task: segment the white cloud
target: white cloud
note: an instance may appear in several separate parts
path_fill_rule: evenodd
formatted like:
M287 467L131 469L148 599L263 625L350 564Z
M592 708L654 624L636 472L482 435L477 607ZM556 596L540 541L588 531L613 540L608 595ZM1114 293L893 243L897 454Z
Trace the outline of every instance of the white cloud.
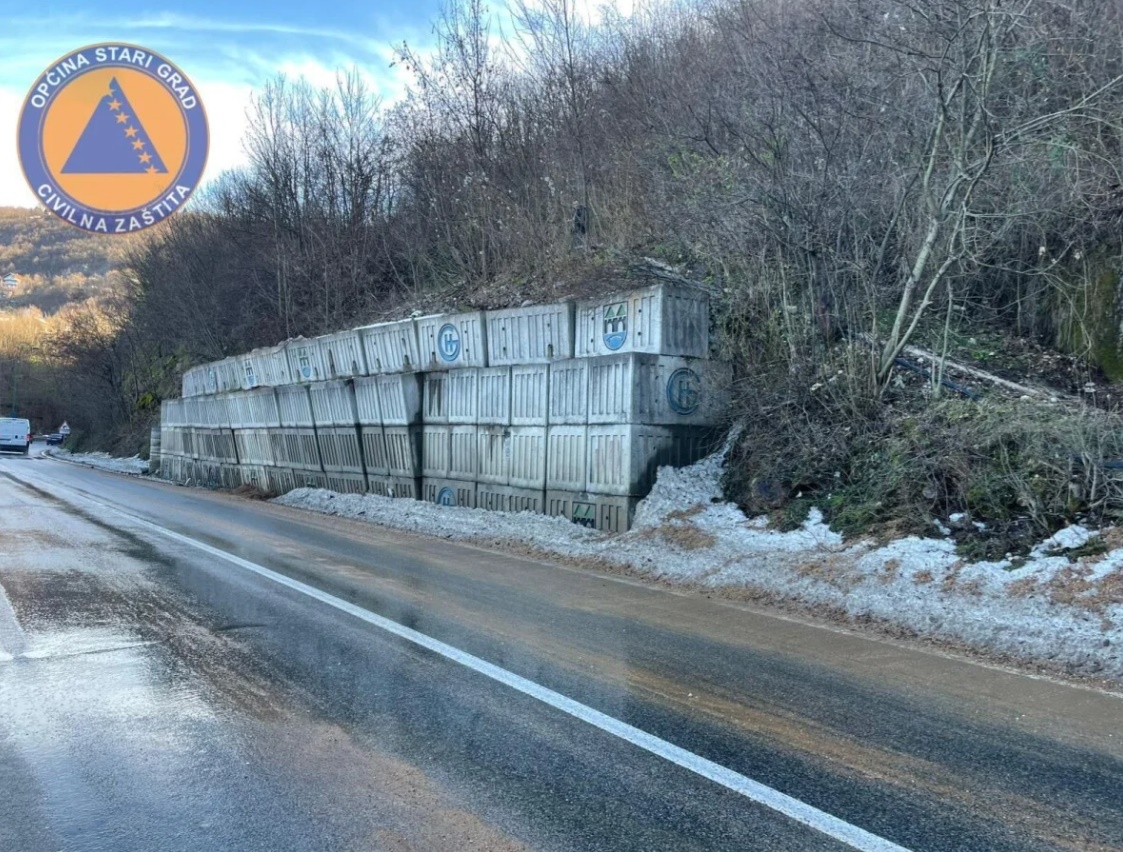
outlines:
M247 109L250 104L252 90L250 86L210 80L199 80L196 84L207 115L209 131L209 151L203 183L216 179L224 171L246 165L246 157L243 146L247 125Z
M0 87L0 206L11 206L30 207L36 205L36 199L26 181L19 163L16 139L16 130L25 92L8 88Z

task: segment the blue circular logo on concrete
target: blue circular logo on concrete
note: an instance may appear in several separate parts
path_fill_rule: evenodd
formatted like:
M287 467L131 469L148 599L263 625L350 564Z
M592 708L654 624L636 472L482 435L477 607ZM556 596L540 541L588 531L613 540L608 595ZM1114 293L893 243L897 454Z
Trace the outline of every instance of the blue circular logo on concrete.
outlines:
M672 373L667 384L667 400L672 411L681 415L691 415L699 408L701 393L701 384L699 376L692 370L688 368L680 368Z
M448 362L455 361L459 356L461 347L459 334L455 326L448 322L439 329L437 337L437 345L438 351L442 359Z
M452 488L446 486L439 491L436 503L443 506L456 506L456 495Z

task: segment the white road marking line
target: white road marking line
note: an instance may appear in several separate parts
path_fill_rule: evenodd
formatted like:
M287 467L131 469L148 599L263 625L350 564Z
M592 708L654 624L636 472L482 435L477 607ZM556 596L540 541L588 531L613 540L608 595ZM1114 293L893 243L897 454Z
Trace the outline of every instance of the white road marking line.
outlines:
M910 852L903 847L707 759L448 644L357 606L307 584L89 497L84 497L90 502L168 538L229 562L348 614L477 672L692 772L862 852Z

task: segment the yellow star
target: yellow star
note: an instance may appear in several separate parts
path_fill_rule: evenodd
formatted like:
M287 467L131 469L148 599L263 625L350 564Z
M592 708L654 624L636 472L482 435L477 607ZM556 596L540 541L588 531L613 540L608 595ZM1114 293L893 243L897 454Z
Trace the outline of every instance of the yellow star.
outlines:
M145 171L149 174L153 174L157 173L157 169L154 165L150 165Z
M143 163L149 163L151 159L151 155L147 153L144 153L139 156L139 161Z
M131 117L123 113L121 113L116 116L116 121L119 123L126 123L129 119Z
M125 130L126 136L131 137L135 136L138 131L135 127L130 126Z
M109 108L115 111L121 108L121 103L115 99L108 104Z
M144 140L133 140L132 146L134 150L140 150L144 148L145 144Z

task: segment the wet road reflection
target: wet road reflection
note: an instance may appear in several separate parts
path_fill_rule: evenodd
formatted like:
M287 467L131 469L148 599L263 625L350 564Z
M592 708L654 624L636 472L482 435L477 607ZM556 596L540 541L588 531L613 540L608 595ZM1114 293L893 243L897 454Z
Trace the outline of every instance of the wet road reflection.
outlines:
M1123 835L1123 763L1117 751L1062 745L1040 732L1001 726L982 701L960 713L951 699L927 700L846 671L847 654L816 662L733 639L741 625L724 609L691 610L683 599L444 545L373 541L330 521L304 521L288 511L97 474L47 461L0 462L0 849L276 849L809 850L841 848L823 836L455 664L215 557L149 532L75 494L112 495L117 504L322 588L382 616L428 634L915 849L1113 849ZM792 643L846 644L802 627ZM1108 726L1123 716L1110 701L1095 710ZM881 646L870 650L874 671L897 653Z
M685 773L670 773L657 761L521 696L502 693L476 674L230 569L85 520L80 510L46 501L0 477L0 766L0 848L25 850L418 849L706 849L739 848L838 849L838 845Z

